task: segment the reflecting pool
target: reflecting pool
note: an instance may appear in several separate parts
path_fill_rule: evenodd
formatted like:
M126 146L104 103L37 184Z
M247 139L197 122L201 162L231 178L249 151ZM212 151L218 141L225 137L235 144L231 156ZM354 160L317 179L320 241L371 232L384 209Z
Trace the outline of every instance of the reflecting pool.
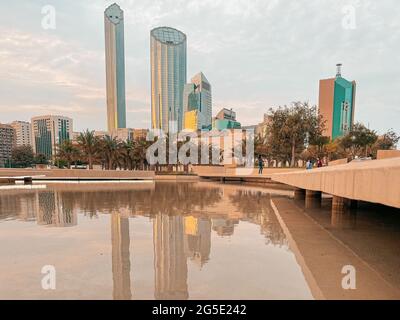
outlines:
M288 241L271 206L269 190L232 185L224 185L205 182L179 183L157 182L142 183L50 184L30 188L0 190L0 299L243 299L313 299L312 295L301 269L288 245ZM55 266L55 290L45 290L47 273L45 266Z

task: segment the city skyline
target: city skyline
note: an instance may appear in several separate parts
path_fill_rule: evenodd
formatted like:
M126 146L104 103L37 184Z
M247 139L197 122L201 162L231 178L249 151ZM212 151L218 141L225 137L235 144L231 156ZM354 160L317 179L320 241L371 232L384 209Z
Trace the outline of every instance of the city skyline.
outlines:
M220 2L199 4L189 1L179 7L165 1L158 5L117 1L125 11L127 94L127 127L150 128L150 89L149 30L160 25L168 25L184 32L188 38L188 75L203 71L213 85L213 113L224 107L233 107L243 125L258 124L269 107L287 104L295 100L307 100L316 105L318 100L318 80L335 76L333 67L338 61L345 64L344 78L356 79L358 84L356 121L360 121L381 133L391 128L400 133L398 121L400 110L398 99L394 94L399 75L393 67L398 65L397 49L400 36L395 27L398 9L387 10L368 1L356 5L357 25L355 29L345 29L342 24L344 1L325 4L311 2L295 5L278 1L265 5L236 2L229 6ZM100 130L106 127L104 42L102 14L111 1L65 5L58 1L53 2L58 17L56 30L43 30L41 24L43 3L26 5L24 11L18 10L23 4L7 4L8 12L18 12L19 19L10 21L6 16L0 32L7 35L0 40L2 60L0 64L3 98L0 103L2 123L28 119L39 114L63 114L74 118L77 132L87 128ZM318 28L320 33L310 38L306 31ZM278 20L274 16L291 16L295 19L291 25L286 18ZM217 16L225 17L220 26L213 22ZM75 19L81 20L80 26L75 26ZM246 24L246 28L240 29L238 23ZM193 18L201 24L193 23Z

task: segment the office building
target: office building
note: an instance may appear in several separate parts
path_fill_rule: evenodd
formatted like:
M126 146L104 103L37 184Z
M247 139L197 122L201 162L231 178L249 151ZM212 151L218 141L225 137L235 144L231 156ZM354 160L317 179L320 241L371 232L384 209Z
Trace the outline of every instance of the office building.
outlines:
M46 116L40 116L32 118L31 122L32 126L33 142L34 152L37 154L44 154L48 160L54 160L57 153L57 149L60 144L67 140L72 140L73 136L73 120L70 118L62 116L56 116L48 115Z
M325 129L323 134L329 137L333 140L337 138L345 135L351 130L354 123L355 100L356 90L356 81L351 82L343 78L341 72L341 64L337 64L337 73L335 78L320 80L319 87L319 113L325 121Z
M219 111L215 118L213 119L212 128L217 130L232 129L239 129L241 128L241 124L236 120L236 113L231 109L223 108L223 109Z
M187 59L186 58L186 35L180 31L169 27L159 27L151 30L151 49L150 47L151 61L151 121L153 129L161 129L166 132L170 132L169 124L171 121L176 122L176 130L182 130L183 120L183 91L186 80Z
M107 112L107 116L108 132L118 128L126 128L126 112L125 89L125 69L124 46L124 15L123 11L118 5L114 3L105 10L104 14L105 36L105 49L106 71Z
M15 142L15 131L11 125L4 124L0 124L0 167L9 167L10 165L11 158L12 154L12 150L14 146Z
M200 72L191 79L191 83L184 86L183 103L184 129L199 130L211 129L212 119L212 99L211 86L210 84L202 72ZM186 117L190 117L190 121L186 121Z
M14 129L15 131L15 144L17 147L24 146L32 146L32 127L30 123L29 122L21 121L15 121L10 124Z

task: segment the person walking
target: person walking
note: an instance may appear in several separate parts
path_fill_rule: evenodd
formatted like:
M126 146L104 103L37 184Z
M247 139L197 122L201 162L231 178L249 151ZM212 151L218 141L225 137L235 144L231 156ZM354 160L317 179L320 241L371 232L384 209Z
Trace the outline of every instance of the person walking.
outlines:
M263 173L263 169L264 163L261 155L259 155L258 158L258 165L259 169L258 174L262 174Z
M318 157L317 163L317 167L320 168L323 166L322 160L319 158Z
M308 160L306 164L306 168L307 170L311 170L313 165L312 164L311 160Z

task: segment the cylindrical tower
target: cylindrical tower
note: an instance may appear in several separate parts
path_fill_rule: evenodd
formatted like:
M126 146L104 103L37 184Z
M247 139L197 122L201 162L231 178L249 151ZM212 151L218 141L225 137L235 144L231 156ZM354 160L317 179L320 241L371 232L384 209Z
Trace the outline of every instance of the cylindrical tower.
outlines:
M180 31L176 29L168 27L159 27L151 30L151 80L152 128L157 129L161 129L166 132L170 132L169 121L176 121L178 130L182 130L183 106L183 91L186 80L187 61L186 56L186 35Z

